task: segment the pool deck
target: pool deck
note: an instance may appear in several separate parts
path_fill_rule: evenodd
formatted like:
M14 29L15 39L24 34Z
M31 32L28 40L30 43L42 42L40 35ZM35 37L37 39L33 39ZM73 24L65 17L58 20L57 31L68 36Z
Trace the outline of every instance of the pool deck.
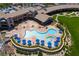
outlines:
M28 20L29 21L26 21L22 23L21 23L12 30L7 32L8 34L9 32L10 37L14 35L16 33L18 33L21 39L24 38L25 31L28 30L33 30L33 29L38 31L39 32L46 32L47 30L47 26L45 27L41 25L36 22ZM52 27L55 28L56 28L56 25L58 24L53 24ZM51 27L51 26L50 25L50 27Z
M57 31L57 33L52 36L60 37L61 38L63 36L58 33L59 29L56 27L57 23L54 23L52 26L52 24L44 27L44 26L41 25L36 22L28 20L28 21L23 22L21 23L12 30L8 32L8 33L10 37L14 35L15 34L19 34L20 39L21 37L21 41L20 45L24 45L22 43L23 38L24 39L26 39L26 41L30 39L31 40L33 41L32 39L33 39L36 39L37 36L34 37L34 36L30 38L27 37L25 38L25 33L26 31L30 31L34 30L38 32L43 32L43 33L48 31L48 29L52 28L52 29L56 29ZM56 39L55 37L53 41L52 39L52 48L55 48L54 43L56 40ZM45 42L45 45L48 49L47 45L48 46L46 41L48 40L44 37L45 39L44 38ZM32 41L32 46L33 46L37 45L35 44L35 40L34 41L34 44ZM50 27L51 28L49 28L49 27ZM37 34L36 33L36 35L37 35ZM42 39L43 39L43 38L42 37ZM40 40L41 42L41 39Z

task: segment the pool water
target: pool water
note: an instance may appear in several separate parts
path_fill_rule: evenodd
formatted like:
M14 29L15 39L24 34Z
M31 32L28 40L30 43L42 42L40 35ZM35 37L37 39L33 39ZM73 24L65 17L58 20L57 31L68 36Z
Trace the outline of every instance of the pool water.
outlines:
M41 39L43 39L49 35L52 35L57 33L58 32L54 29L50 29L46 32L38 32L34 30L32 31L26 31L25 34L24 38L28 38L31 37L36 36L36 38Z
M49 29L47 33L50 34L56 34L58 32L54 29Z

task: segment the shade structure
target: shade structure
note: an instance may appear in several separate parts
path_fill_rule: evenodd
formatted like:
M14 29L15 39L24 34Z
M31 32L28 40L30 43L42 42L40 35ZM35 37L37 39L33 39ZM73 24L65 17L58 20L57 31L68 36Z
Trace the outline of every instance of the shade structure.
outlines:
M50 42L48 42L48 48L51 48L52 47L52 43Z
M55 38L58 40L55 41L60 42L61 37L60 39L60 37Z
M24 38L22 41L23 46L24 45L26 45L26 40Z
M54 43L54 46L58 46L58 42L56 40Z
M41 40L41 45L44 46L44 42L45 44L44 40Z
M36 44L40 45L38 44L40 44L39 39L36 39Z
M29 40L27 41L29 46L31 46L31 40Z

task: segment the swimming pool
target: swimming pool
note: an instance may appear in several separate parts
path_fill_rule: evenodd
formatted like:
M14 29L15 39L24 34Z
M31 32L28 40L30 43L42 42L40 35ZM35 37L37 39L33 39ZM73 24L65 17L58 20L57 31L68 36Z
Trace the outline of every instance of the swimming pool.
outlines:
M26 31L25 32L24 38L27 40L31 40L33 44L33 41L35 44L36 41L34 40L39 39L40 41L43 40L45 41L45 45L46 47L48 42L52 42L53 45L52 46L53 48L54 46L53 42L54 44L54 39L55 39L57 38L53 35L57 34L57 30L52 28L49 29L45 32L39 32L35 30L28 31L30 30ZM33 40L30 38L35 37Z
M57 33L58 32L54 29L50 29L46 32L39 32L34 30L30 31L26 31L24 37L25 38L29 38L33 36L34 36L39 39L45 39L45 37L49 36L47 35L52 35Z
M31 42L30 44L31 44L31 46L35 46L37 44L41 46L41 44L44 45L45 47L48 47L49 46L50 47L51 46L51 48L55 48L58 44L54 42L60 42L61 38L62 35L59 33L59 29L54 27L48 27L48 28L46 32L45 31L44 32L40 32L40 31L35 30L34 28L33 30L27 30L25 31L24 36L22 39L20 39L20 43L19 44L25 45L28 46L28 42L30 40ZM15 35L15 39L17 40ZM44 42L41 42L41 41L44 41ZM18 40L17 43L18 43ZM37 40L39 40L37 41ZM51 43L49 44L49 43ZM50 45L51 44L51 45Z

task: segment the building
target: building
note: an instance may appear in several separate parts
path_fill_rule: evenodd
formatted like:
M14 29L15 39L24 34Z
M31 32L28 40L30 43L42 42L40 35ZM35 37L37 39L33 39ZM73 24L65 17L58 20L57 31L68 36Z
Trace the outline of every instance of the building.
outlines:
M43 4L41 3L16 3L12 4L12 5L24 7L25 8L38 6L43 6Z
M42 24L43 25L45 26L51 24L53 21L52 17L48 16L50 15L43 14L39 14L34 17L39 20L40 20L39 23L41 20Z
M32 13L29 14L29 10L25 9L19 9L15 12L11 13L4 14L6 13L0 13L0 28L4 27L8 27L15 26L15 23L19 23L17 22L24 20L27 16L28 18L28 13L29 15L30 17L31 15L30 14Z
M42 25L45 25L43 24L47 19L48 21L49 16L44 14L45 15L41 14L38 14L38 12L35 8L31 7L27 8L18 8L17 6L17 11L16 11L12 13L0 13L0 29L7 29L5 28L10 29L13 27L17 25L23 21L28 20L28 18L29 18L37 22Z

